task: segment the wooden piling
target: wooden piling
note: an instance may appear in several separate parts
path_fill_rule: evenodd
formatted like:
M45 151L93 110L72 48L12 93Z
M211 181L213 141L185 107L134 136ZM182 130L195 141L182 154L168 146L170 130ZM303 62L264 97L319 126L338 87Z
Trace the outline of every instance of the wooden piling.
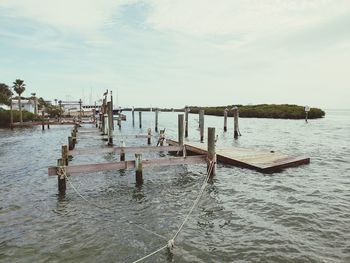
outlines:
M123 141L121 141L120 148L121 146L120 155L120 161L125 161L125 151L124 150L125 146L125 142Z
M185 106L185 138L189 137L188 136L188 120L189 112L190 110L188 106Z
M178 138L179 146L183 146L184 142L184 114L179 114L178 117Z
M64 162L64 165L67 166L68 164L68 146L66 145L62 145L61 150L61 158Z
M64 160L60 159L58 159L57 162L57 166L59 170L58 177L58 191L60 195L64 195L66 191L66 166Z
M42 109L42 130L45 130L44 115L44 109Z
M77 131L78 130L74 129L73 130L71 133L73 147L74 149L76 142L77 144Z
M132 122L133 128L135 125L135 120L134 111L134 107L132 107Z
M200 142L203 142L204 138L204 110L202 109L201 108L199 118L200 134Z
M110 105L111 119L110 126L111 124L111 129L114 130L114 126L113 115L113 98L112 91L110 91Z
M139 115L139 128L142 128L142 113L140 110Z
M108 114L104 114L104 120L103 127L104 125L103 135L108 135Z
M224 132L227 132L227 122L228 110L229 109L225 108L224 113Z
M135 154L135 167L136 173L135 171L136 179L136 185L141 186L143 182L142 165L142 154Z
M159 112L158 107L155 111L155 132L158 132L158 114Z
M70 135L68 138L68 146L70 151L74 149L72 137Z
M151 145L151 134L152 136L151 132L151 128L148 128L148 132L147 143L149 145Z
M207 166L208 171L208 173L210 169L210 176L214 176L216 173L216 158L215 135L215 128L211 127L209 127L208 130L208 151L207 149L208 154L208 158L209 162Z
M111 104L112 106L111 102L108 102L107 104L108 120L108 132L107 130L108 138L108 145L113 145L113 130L112 126L113 118L113 112L111 106L112 108Z
M82 101L83 100L79 99L79 120L83 119L82 118Z
M48 129L50 129L50 117L48 117L47 128Z
M234 122L234 138L237 139L239 135L238 120L239 114L238 109L239 108L235 106L232 110L233 110Z
M117 125L118 123L118 127L121 128L122 116L121 112L119 110Z

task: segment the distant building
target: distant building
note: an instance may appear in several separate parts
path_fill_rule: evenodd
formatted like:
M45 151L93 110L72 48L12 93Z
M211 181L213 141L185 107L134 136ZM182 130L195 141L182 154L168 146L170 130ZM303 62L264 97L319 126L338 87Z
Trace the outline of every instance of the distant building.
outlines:
M10 107L4 104L0 103L0 111L1 109L4 110L9 110L10 108Z
M27 112L35 113L35 104L34 100L27 100L23 99L25 100L21 100L21 104L22 110L29 111ZM18 99L13 99L12 101L13 109L15 110L19 110L19 106Z

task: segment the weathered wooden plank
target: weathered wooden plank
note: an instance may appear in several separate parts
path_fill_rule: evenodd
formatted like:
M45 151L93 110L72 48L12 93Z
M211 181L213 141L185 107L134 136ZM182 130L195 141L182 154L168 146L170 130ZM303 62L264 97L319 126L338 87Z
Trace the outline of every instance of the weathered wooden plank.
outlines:
M67 166L66 170L68 174L89 173L102 171L135 168L135 161L120 161L122 162L108 163L89 164L75 165ZM175 165L190 164L202 164L206 163L206 156L190 156L188 157L180 157L162 158L146 160L142 160L142 167L165 166ZM48 175L57 175L57 167L48 167Z
M169 151L167 152L176 151L182 151L183 148L179 146L146 146L142 147L117 147L99 148L95 148L77 149L70 151L69 152L70 155L78 155L91 154L112 153L119 153L123 151L125 153L139 153L156 152Z
M262 172L270 173L271 172L278 171L284 168L296 166L310 163L310 158L302 156L291 156L276 152L272 151L265 151L253 149L234 147L217 147L216 151L217 157L218 162L234 165L240 167L252 169ZM198 154L207 154L206 145L207 144L191 142L186 144L186 148L188 152L192 152ZM167 139L168 145L177 145L179 144L175 141Z

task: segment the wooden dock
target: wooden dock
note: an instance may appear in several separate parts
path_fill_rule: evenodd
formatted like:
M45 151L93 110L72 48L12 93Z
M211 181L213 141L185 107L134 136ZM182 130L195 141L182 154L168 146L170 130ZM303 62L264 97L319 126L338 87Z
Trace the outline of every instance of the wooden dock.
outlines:
M264 150L266 151L253 149L236 147L224 147L216 146L216 150L217 158L218 162L255 170L265 173L269 173L279 171L285 168L298 166L304 164L310 164L310 157L291 156L276 152L272 151ZM206 143L192 142L185 142L186 151L191 152L198 154L207 154L207 147ZM175 146L179 144L176 141L168 139L167 142L170 145Z

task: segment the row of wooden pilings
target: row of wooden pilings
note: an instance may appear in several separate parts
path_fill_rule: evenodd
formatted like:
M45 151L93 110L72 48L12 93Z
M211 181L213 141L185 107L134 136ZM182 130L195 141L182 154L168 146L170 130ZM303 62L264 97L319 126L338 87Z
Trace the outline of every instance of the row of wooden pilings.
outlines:
M239 118L239 112L238 107L234 107L232 108L234 123L234 138L237 139L241 134L239 130L238 122ZM199 112L199 121L200 137L200 141L203 142L204 140L204 121L205 113L204 109L200 109ZM185 133L184 135L186 139L188 136L188 130L189 116L190 108L186 106L184 112L185 110ZM227 132L227 122L229 109L227 107L224 111L224 132ZM155 111L155 132L158 132L158 119L159 111L157 108ZM143 112L139 111L139 128L142 128L142 113ZM135 118L134 107L132 110L132 123L134 127L135 125Z
M212 178L216 173L215 128L211 127L208 128L207 156L187 156L186 147L184 143L185 131L185 127L184 114L178 114L178 147L168 146L126 147L122 145L119 147L108 147L113 153L119 152L120 156L120 162L99 164L79 165L68 167L69 161L69 156L77 152L82 152L85 150L73 150L77 141L77 137L79 125L75 125L71 135L68 139L69 145L63 145L61 149L61 157L57 162L57 166L54 173L50 173L50 167L49 170L49 175L58 174L58 190L60 194L64 194L66 190L66 182L67 176L70 171L80 172L88 172L108 170L118 169L135 168L135 173L136 185L139 186L143 184L143 166L146 165L146 167L152 166L173 165L186 164L207 163L207 170ZM174 151L182 157L162 158L146 160L142 160L142 152L154 152L158 150L159 152L168 151ZM125 152L135 152L135 159L132 161L125 161ZM98 153L100 149L90 149L90 153Z

